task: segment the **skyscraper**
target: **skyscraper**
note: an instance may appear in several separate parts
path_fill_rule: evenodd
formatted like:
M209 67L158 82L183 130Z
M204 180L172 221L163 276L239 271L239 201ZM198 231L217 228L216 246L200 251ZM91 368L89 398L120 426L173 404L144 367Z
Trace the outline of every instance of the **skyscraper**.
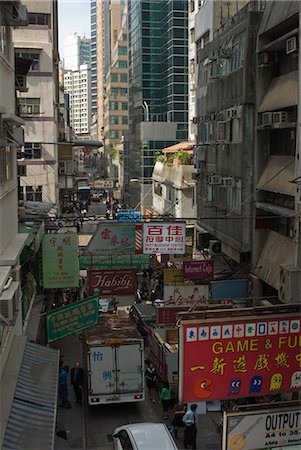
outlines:
M64 68L68 70L78 70L80 65L85 64L90 64L90 39L83 37L83 38L74 33L74 34L67 36L64 42Z
M91 109L92 115L97 113L97 62L96 41L97 33L96 12L97 4L96 0L91 0L90 10L91 18L90 16L91 24L91 55L90 53L91 61Z

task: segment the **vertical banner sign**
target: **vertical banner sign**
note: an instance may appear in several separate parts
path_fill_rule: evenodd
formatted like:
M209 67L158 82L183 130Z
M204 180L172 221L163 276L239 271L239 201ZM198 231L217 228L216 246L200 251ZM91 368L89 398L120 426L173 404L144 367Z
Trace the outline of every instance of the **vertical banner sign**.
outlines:
M181 366L180 387L181 401L185 403L218 399L235 399L241 397L246 397L299 391L301 386L301 352L300 319L294 314L255 317L237 317L236 319L218 318L218 324L212 319L196 321L182 321L180 331L180 350Z
M149 222L143 224L143 254L185 254L186 227L186 223L179 222L173 223Z
M79 270L78 247L78 239L77 234L50 234L44 235L42 247L43 251L43 284L44 288L64 288L79 287Z

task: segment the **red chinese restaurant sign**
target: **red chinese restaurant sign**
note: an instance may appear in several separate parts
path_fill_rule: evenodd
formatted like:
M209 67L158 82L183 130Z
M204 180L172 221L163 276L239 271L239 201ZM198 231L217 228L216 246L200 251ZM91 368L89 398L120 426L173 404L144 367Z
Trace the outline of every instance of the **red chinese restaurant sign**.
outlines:
M276 394L280 392L291 392L300 390L301 384L301 352L300 320L295 314L283 316L265 316L261 319L249 317L231 319L219 319L203 321L186 321L181 323L180 332L180 401L187 403L201 401Z
M214 260L205 260L203 261L184 261L183 264L183 277L189 279L205 279L212 278L214 273Z
M123 270L88 270L88 279L89 295L95 295L95 289L99 290L100 295L104 296L107 295L128 295L135 294L136 290L136 273L135 269L127 269Z

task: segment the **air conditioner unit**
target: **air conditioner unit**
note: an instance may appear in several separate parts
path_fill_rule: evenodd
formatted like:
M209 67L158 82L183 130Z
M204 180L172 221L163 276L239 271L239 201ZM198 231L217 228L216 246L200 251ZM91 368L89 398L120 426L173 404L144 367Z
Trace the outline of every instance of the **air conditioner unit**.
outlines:
M273 124L287 123L292 121L292 114L288 112L284 111L276 111L278 112L273 112Z
M278 296L281 301L285 303L297 303L300 301L301 279L301 270L294 266L290 265L280 265L280 278L279 283Z
M297 40L296 36L287 39L286 44L286 52L287 54L292 53L296 51L297 51Z
M217 240L209 240L209 251L210 255L217 255L221 254L221 241Z
M193 117L192 122L193 124L197 124L198 122L197 123L198 117L194 116L196 117Z
M269 66L275 64L277 61L277 55L274 53L268 53L267 52L259 54L258 59L258 65L261 66Z
M65 174L65 167L60 167L59 169L59 173L60 175Z
M273 113L271 112L264 112L266 113L262 113L261 118L261 124L264 125L271 125L273 121Z
M207 179L208 180L208 184L211 185L220 185L221 183L221 176L219 175L209 175Z
M223 177L221 180L221 186L219 187L225 188L234 187L235 185L235 179L232 177Z

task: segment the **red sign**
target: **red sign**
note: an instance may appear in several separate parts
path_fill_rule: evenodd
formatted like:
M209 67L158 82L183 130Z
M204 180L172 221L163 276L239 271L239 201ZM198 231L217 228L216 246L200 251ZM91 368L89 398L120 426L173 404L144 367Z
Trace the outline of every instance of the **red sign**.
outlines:
M186 224L179 222L173 223L151 222L145 222L143 225L143 254L185 254L186 228Z
M177 315L181 312L189 311L187 310L192 307L190 306L183 306L179 307L159 307L156 309L157 315L157 320L156 318L157 326L168 325L175 325L177 321Z
M183 276L184 278L193 279L205 279L212 278L214 273L214 260L205 260L201 261L184 261L183 264Z
M103 296L108 295L126 295L135 294L136 290L136 274L135 269L129 269L125 270L88 270L88 277L89 295L95 295L95 289L98 289L100 294Z
M180 385L180 401L185 403L218 399L229 399L233 398L276 394L280 392L299 391L301 386L301 353L300 318L296 319L296 315L290 314L285 317L281 316L264 316L260 319L252 317L239 317L235 319L218 319L199 322L195 321L181 323L180 334L180 356L181 360Z

